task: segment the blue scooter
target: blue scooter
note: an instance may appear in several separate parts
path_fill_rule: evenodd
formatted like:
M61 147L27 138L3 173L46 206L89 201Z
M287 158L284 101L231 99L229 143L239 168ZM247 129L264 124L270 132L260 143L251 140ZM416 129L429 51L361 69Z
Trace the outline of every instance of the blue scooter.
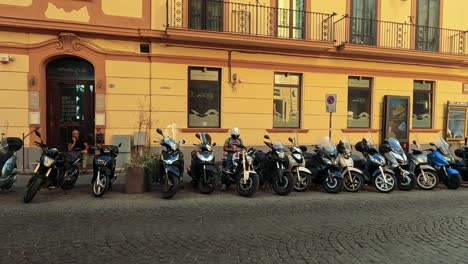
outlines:
M462 180L459 171L451 167L450 163L454 161L454 158L450 150L450 146L445 140L441 138L437 138L435 142L429 144L437 149L428 149L425 151L430 151L431 153L427 155L428 159L431 164L437 171L439 177L439 181L444 183L448 189L458 189L461 185Z
M16 162L17 158L15 152L21 149L23 145L23 141L19 138L13 137L9 137L3 138L4 134L2 132L2 137L0 141L0 189L5 190L9 190L13 185L16 181L17 167Z

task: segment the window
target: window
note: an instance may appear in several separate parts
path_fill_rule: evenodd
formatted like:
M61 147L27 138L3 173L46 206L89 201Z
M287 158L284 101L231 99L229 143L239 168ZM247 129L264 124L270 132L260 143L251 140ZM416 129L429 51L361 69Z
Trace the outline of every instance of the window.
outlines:
M220 111L221 69L212 68L190 67L189 72L188 99L188 127L220 127Z
M447 134L446 136L448 140L460 140L464 139L467 135L466 133L468 124L467 122L468 108L468 102L448 102L448 107L447 114L448 112L447 121Z
M413 103L413 128L432 128L433 96L433 92L434 82L426 81L414 80Z
M304 39L304 0L278 0L277 5L278 9L277 10L278 14L277 19L277 23L278 37L302 39Z
M301 100L300 96L302 74L284 73L275 73L273 97L273 111L274 113L273 128L300 128L300 104Z
M376 15L376 0L353 0L351 10L351 32L350 42L354 44L375 45L376 43L376 30L377 26Z
M194 29L205 30L218 31L222 31L223 27L223 1L219 0L189 0L189 28Z
M358 77L352 77L350 76L348 80L348 115L347 128L370 128L371 104L371 96L372 78Z
M417 5L417 16L416 39L416 49L420 50L431 51L437 51L439 43L439 16L440 0L418 0Z

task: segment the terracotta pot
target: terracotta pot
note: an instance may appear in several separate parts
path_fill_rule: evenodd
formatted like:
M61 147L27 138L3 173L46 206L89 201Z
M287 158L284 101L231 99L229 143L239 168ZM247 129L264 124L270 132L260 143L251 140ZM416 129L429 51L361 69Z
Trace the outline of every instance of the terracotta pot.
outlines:
M126 186L126 193L131 194L140 194L144 193L144 187L145 175L144 168L140 167L129 167L126 172L127 183Z

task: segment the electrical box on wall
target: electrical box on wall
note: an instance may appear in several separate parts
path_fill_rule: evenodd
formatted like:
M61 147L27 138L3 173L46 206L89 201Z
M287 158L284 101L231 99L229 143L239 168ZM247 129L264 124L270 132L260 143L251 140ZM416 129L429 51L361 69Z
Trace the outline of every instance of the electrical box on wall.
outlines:
M104 133L100 132L96 133L96 144L104 144L105 142L104 137L105 139L105 137Z

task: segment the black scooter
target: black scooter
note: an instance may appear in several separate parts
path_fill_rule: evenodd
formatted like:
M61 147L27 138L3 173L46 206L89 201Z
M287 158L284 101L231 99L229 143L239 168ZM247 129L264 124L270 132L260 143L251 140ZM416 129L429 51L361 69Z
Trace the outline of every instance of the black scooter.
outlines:
M112 189L112 185L116 178L115 172L116 164L116 158L119 153L119 148L121 144L117 146L113 145L105 145L92 147L92 149L99 150L99 154L94 156L93 163L93 177L91 182L93 195L97 197L102 197L106 191Z
M468 144L467 146L468 141L468 137L466 137L464 143L466 144L460 148L455 150L454 154L462 160L456 160L454 166L460 173L462 177L463 181L468 181Z
M49 148L42 140L40 132L36 130L35 133L41 140L41 142L34 141L35 145L42 148L43 152L31 178L28 183L26 192L23 199L25 203L31 202L35 195L42 187L47 188L50 190L60 187L65 191L67 191L73 188L79 176L79 170L77 165L82 159L81 149L75 149L70 153L59 152L56 148Z
M198 134L197 132L196 137L200 140L200 144L194 144L195 146L199 146L197 150L192 151L191 155L192 157L191 164L188 171L189 176L192 177L192 186L194 187L198 186L199 191L204 194L208 194L212 193L215 189L218 176L218 170L215 164L215 159L212 147L216 146L216 143L211 144L211 137L208 133L204 133Z
M284 145L280 142L273 143L268 135L263 136L271 142L263 141L271 150L266 153L259 151L257 151L254 155L253 167L260 177L260 185L264 185L267 181L270 183L274 192L280 195L287 195L291 193L295 186L295 182L291 172L288 168L288 160L285 155Z

